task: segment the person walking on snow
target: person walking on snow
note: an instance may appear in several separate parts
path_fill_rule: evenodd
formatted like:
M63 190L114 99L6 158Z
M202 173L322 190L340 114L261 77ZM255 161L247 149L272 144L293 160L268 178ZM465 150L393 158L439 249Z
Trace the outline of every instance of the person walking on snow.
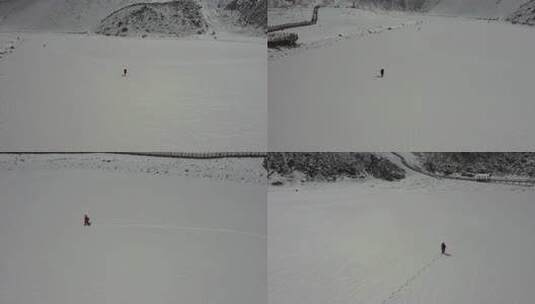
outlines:
M123 77L126 77L127 75L127 70L125 67L123 70Z
M380 73L380 78L384 78L384 68L381 68Z
M441 252L443 256L446 252L446 245L443 241L441 244Z
M84 226L91 226L91 224L89 216L86 214L84 214Z

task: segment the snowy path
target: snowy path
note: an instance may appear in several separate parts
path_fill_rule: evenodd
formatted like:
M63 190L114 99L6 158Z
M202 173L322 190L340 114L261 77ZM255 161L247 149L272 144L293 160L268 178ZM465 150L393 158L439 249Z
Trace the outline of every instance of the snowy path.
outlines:
M530 50L535 48L535 32L532 28L504 23L459 18L421 17L424 21L421 25L406 27L360 38L341 40L329 46L305 50L286 57L270 60L268 64L268 86L269 101L268 144L270 151L382 151L387 150L408 151L412 150L439 151L505 150L509 151L532 150L535 146L532 134L532 117L535 113L530 80L535 66ZM385 68L385 78L379 80L376 76L380 68Z
M393 183L377 181L273 187L268 191L268 275L270 303L276 304L295 303L323 304L376 303L392 304L403 303L432 303L436 304L457 303L529 303L535 294L530 285L535 279L535 265L531 262L535 250L535 224L532 220L535 213L534 192L528 188L491 184L471 183L449 180L439 180L418 174L412 174L405 180ZM447 242L449 256L440 256L440 241Z
M20 34L25 41L0 63L0 151L206 151L264 151L267 143L266 66L265 39L251 39L247 42L158 39L135 39L63 34ZM128 77L121 77L123 67L128 68Z

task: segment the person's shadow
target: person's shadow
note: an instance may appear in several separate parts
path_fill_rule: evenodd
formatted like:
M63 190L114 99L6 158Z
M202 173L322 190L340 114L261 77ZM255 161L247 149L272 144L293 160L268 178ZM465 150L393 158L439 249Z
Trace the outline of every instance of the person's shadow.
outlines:
M445 252L445 253L442 254L449 257L452 256L450 253Z

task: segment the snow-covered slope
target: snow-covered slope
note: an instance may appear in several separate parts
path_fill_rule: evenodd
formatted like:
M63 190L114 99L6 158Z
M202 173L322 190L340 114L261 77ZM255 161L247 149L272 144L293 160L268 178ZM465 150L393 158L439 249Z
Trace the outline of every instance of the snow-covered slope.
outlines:
M207 24L202 12L202 7L194 0L183 0L160 3L144 3L131 5L123 8L113 13L102 20L96 30L97 33L108 35L123 36L134 36L156 34L163 34L181 36L185 36L193 34L203 34L207 29Z
M24 5L16 5L12 3L19 0L7 0L0 4L0 12L4 6L6 11L11 8L0 24L3 28L22 30L28 30L71 31L85 31L90 30L96 26L100 21L113 12L123 7L140 2L137 0L23 0ZM157 0L143 0L143 2L161 2Z
M50 304L141 303L235 304L266 303L266 184L244 183L182 176L171 173L159 175L137 169L166 161L142 157L93 155L72 157L67 155L27 156L1 155L0 161L0 303ZM88 213L92 221L92 227L82 227L82 215ZM256 170L258 163L241 166L245 169ZM98 158L112 162L101 162L107 169L98 168ZM206 161L205 172L214 172ZM114 162L120 169L113 171ZM193 168L185 164L182 169Z
M240 15L239 19L242 23L247 25L251 25L262 28L266 28L267 24L267 0L234 0L224 7L228 10L234 10L238 11Z
M269 304L293 304L297 303L318 304L330 303L345 304L402 304L423 303L427 304L474 303L500 304L505 303L531 303L535 295L532 284L535 280L535 264L532 259L535 252L535 203L535 192L530 188L518 188L509 186L441 180L414 174L400 182L369 181L362 183L349 182L281 187L271 187L268 193L268 262ZM440 256L440 244L443 240L447 243L449 256Z
M359 8L369 9L392 10L412 10L428 12L432 14L441 14L451 16L464 16L488 18L504 18L516 10L523 4L530 0L291 0L268 0L269 8L310 7L320 4L322 5L340 7L348 7L355 6Z
M99 28L101 21L115 12L120 15L129 13L130 9L124 9L129 6L144 3L154 8L152 4L170 1L162 0L36 0L2 0L0 4L0 26L1 30L70 32L93 31ZM200 11L202 18L196 17L192 19L205 19L210 32L222 33L230 33L244 35L253 35L258 36L262 32L249 25L243 23L244 18L248 21L250 16L242 16L240 12L228 14L224 7L230 1L224 0L193 0L184 2L195 2L202 7ZM164 15L167 21L152 23L146 19L136 26L141 28L154 29L163 31L173 27L173 32L177 32L177 26L182 29L187 28L175 17L179 15L188 14L183 12L175 13L162 12L162 6L158 6L156 15L160 14ZM128 19L133 22L136 16L122 16L123 24ZM265 8L266 0L257 0L256 4L263 4ZM112 27L108 19L104 27ZM178 24L166 26L165 22ZM191 32L197 34L197 29ZM161 18L153 18L157 20Z
M531 1L523 5L517 10L506 19L512 22L517 23L531 25L535 25L535 1Z
M354 7L370 9L393 10L418 10L424 7L431 0L269 0L268 4L270 8L308 7L312 7L316 5L339 7Z
M459 16L467 16L491 18L504 18L519 8L524 3L528 2L528 0L468 0L441 0L431 9L431 13Z

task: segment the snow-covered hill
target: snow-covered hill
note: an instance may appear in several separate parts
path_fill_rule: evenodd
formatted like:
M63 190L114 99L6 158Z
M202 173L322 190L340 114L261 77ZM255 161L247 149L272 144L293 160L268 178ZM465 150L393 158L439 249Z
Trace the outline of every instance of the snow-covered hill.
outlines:
M171 28L174 36L177 31L190 28L176 17L188 16L188 10L183 11L175 9L172 4L160 5L165 0L110 0L2 0L0 4L0 30L11 30L69 32L78 32L93 31L109 27L110 34L115 33L112 29L122 30L123 26L112 25L110 21L116 17L121 17L117 22L128 23L125 21L142 21L138 24L132 24L129 30L135 30L136 26L142 29L159 30L163 33L167 33ZM267 0L261 0L253 1L256 10L248 11L240 11L230 14L223 8L230 2L226 0L182 0L173 2L188 3L189 8L200 4L199 16L195 15L191 20L198 20L202 26L193 26L198 28L186 33L197 33L200 27L204 33L208 27L210 32L228 32L243 35L259 35L263 32L257 30L258 25L251 26L248 22L255 18L263 3L264 7ZM144 8L143 13L137 16L129 16L136 7ZM112 18L104 21L103 27L98 27L108 15ZM182 3L175 6L182 7ZM144 16L147 18L136 19ZM168 27L165 23L171 23ZM198 21L189 22L193 24ZM152 20L147 20L152 16Z
M523 5L507 18L507 20L511 21L513 23L525 24L530 25L535 25L535 1L531 0L533 1L528 2Z
M502 176L511 175L535 178L535 155L529 152L505 153L483 152L472 153L454 152L440 153L418 153L419 158L423 167L428 171L443 174L461 174L490 173L496 176Z
M185 170L203 172L208 175L233 176L241 169L246 177L246 170L261 171L261 161L192 161L102 154L98 155L42 155L30 156L0 155L0 303L51 304L141 303L235 304L266 303L266 183L243 183L218 178L187 176ZM158 168L168 163L169 173L156 174L151 168ZM83 227L82 219L84 212L90 216L92 223L91 227Z
M314 181L321 180L334 181L345 178L360 179L372 176L376 178L392 181L403 179L405 176L405 170L400 166L396 165L383 155L379 153L334 153L269 153L265 163L273 184L281 184L286 180L293 181L300 177L302 181Z
M95 32L106 35L125 36L135 36L155 34L163 34L181 36L185 36L193 34L202 34L206 32L208 26L202 12L202 7L194 0L183 0L161 3L144 3L131 5L120 9L102 20Z
M6 14L0 24L2 28L6 29L52 31L61 31L65 32L74 31L87 31L92 29L99 24L100 21L113 12L123 7L134 4L139 2L139 0L22 0L23 4L14 5L18 0L7 0L0 3L0 11L5 10ZM160 2L157 0L145 0L142 2Z
M355 7L365 9L378 10L417 11L428 12L432 14L438 14L452 16L463 16L487 18L504 18L516 10L523 4L530 0L433 0L269 0L269 8L307 7L311 7L318 4L326 6L337 7Z
M336 7L348 7L370 9L393 10L407 10L416 11L424 9L430 5L430 0L269 0L268 3L270 8L308 7L312 7L318 5Z
M234 0L226 5L225 9L229 10L233 10L238 11L240 15L239 19L243 24L248 25L252 25L261 28L266 28L267 24L267 0Z

